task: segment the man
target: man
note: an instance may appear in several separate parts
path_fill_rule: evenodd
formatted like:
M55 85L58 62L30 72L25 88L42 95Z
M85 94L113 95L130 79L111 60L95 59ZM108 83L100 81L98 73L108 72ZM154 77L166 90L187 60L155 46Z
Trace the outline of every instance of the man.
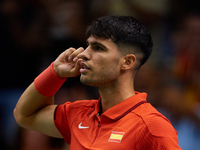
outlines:
M70 149L80 150L89 149L100 149L104 150L117 149L122 150L129 149L142 150L146 149L151 150L160 149L179 149L177 134L169 121L146 101L146 93L139 93L134 90L134 78L138 70L146 61L150 55L152 50L152 40L149 32L144 25L132 17L126 16L105 16L94 21L87 31L87 42L88 46L85 50L81 48L76 49L70 48L63 52L45 71L41 73L25 91L19 100L14 111L14 115L19 125L32 130L38 131L53 137L64 138L67 143L70 144ZM58 106L53 103L54 95L68 77L74 77L81 74L80 79L83 84L98 87L100 95L99 100L87 100L77 101L73 103L69 102Z

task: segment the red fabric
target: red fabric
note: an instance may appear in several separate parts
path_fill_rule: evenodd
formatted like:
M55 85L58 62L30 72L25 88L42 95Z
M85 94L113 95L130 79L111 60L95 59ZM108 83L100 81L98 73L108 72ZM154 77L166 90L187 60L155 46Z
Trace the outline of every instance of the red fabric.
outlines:
M141 102L146 100L146 93L138 93L131 97L109 109L100 116L98 114L100 106L100 100L85 100L73 102L74 103L68 102L58 106L55 112L55 116L54 121L56 126L64 138L67 143L70 144L70 149L75 150L77 149L80 150L98 149L109 150L113 149L118 150L158 150L178 150L182 149L178 145L178 139L176 130L174 129L169 120L156 110L151 104L147 103L142 103ZM133 107L139 103L141 103L139 106ZM126 111L132 109L131 111Z
M53 68L53 63L39 75L35 78L34 83L36 90L41 94L48 97L55 95L55 93L59 90L62 85L66 80L67 79L63 79L59 77L56 73Z

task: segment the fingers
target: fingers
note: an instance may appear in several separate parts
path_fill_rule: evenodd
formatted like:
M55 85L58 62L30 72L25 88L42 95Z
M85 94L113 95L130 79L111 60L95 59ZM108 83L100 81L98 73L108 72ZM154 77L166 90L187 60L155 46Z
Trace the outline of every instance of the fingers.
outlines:
M73 48L70 48L64 51L64 52L60 54L54 62L54 66L53 66L55 71L61 78L70 77L74 77L80 74L80 62L83 60L79 59L78 59L77 55L78 55L85 50L81 47L77 49Z
M79 71L81 67L80 64L81 60L79 58L76 62L75 66L73 71L79 73L76 75L80 74L80 71Z
M77 50L73 48L70 48L68 52L68 55L65 55L69 58L67 58L69 62L70 61L76 62L78 59L77 55L84 51L84 48L81 47L77 49Z

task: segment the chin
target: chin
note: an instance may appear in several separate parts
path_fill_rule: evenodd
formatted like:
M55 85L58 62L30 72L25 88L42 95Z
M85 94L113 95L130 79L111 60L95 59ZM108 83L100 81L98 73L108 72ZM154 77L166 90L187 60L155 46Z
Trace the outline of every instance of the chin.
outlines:
M84 78L81 74L80 80L82 84L89 85L91 84L91 80L85 77Z
M85 85L92 86L94 86L98 87L97 83L89 78L83 77L81 75L80 79L81 83Z

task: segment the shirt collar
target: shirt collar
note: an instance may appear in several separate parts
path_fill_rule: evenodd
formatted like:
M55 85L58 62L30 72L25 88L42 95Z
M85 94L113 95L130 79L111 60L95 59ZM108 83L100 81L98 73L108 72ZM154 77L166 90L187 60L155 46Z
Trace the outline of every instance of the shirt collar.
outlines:
M102 115L106 116L111 119L116 120L117 120L121 118L127 114L138 106L143 103L146 103L147 94L145 93L143 93L135 92L135 95L132 96L118 104L109 109L102 114ZM99 114L101 106L101 96L98 100L96 105L95 106L94 110L92 111L91 112L88 116L90 116L91 114L91 116Z
M118 104L109 109L102 114L103 115L104 115L110 118L110 119L117 120L123 117L130 112L140 105L147 102L146 100L147 96L147 95L148 94L144 93L135 92L135 95L132 96ZM98 110L100 105L99 105L100 103L98 103ZM100 100L98 101L100 102Z
M100 111L101 105L101 97L95 102L95 106L94 109L87 115L90 116L97 115L98 113L98 116Z

